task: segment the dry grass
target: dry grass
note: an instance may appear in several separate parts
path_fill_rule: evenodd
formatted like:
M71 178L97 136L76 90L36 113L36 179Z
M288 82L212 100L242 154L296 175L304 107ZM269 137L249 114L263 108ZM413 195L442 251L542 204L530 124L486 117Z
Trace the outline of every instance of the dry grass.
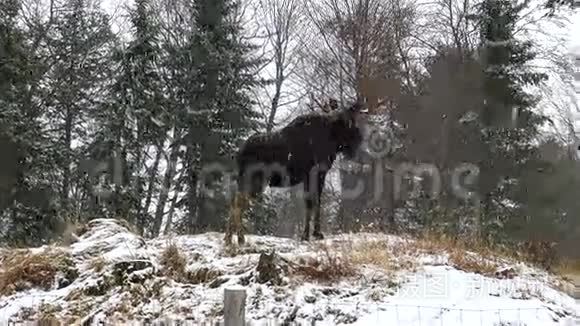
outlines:
M223 246L223 247L220 254L225 257L235 257L239 255L243 255L260 253L261 252L259 248L253 243L252 243L247 240L246 239L247 243L243 246L229 245Z
M40 306L38 320L38 325L59 326L63 324L56 315L63 309L61 307L45 303Z
M487 276L495 276L495 273L498 271L499 267L498 263L476 254L470 254L456 250L454 250L449 254L449 259L455 268L468 272L471 272Z
M89 262L90 266L95 272L99 273L103 271L107 265L107 261L105 259L102 255L98 255L100 256L94 258Z
M345 250L352 264L357 265L372 265L386 271L397 269L397 265L394 260L394 256L386 241L364 241L364 242L348 246Z
M50 289L54 283L55 277L59 272L66 273L75 265L69 253L49 248L43 252L34 254L29 250L15 250L6 255L3 260L4 269L0 273L0 295L9 295L17 291L37 287L46 290Z
M63 325L58 318L55 317L51 315L43 315L38 318L38 322L37 325L42 326L59 326Z
M174 243L168 243L161 255L160 262L164 269L164 274L169 277L176 279L181 279L185 277L186 273L186 269L187 261L185 256L181 252L180 248Z
M373 265L387 271L392 271L401 269L412 270L417 269L417 257L421 255L447 255L449 264L458 269L490 276L495 274L500 265L498 260L514 256L508 252L488 246L482 242L458 240L440 233L425 233L418 238L406 239L392 243L386 241L366 240L347 249L354 265Z
M371 265L384 271L389 272L403 269L408 270L416 270L418 264L417 259L419 255L440 255L447 254L449 264L458 269L488 275L494 274L499 266L497 262L484 257L504 257L500 252L481 243L470 242L469 243L454 239L443 234L425 233L421 237L390 242L385 240L367 239L356 243L351 240L342 247L343 256L348 257L349 263L354 266Z
M353 263L350 256L345 254L339 250L331 249L327 245L321 244L317 246L316 251L322 253L316 257L310 257L301 262L297 268L295 269L297 274L306 278L319 281L335 281L347 277L351 277L356 275L356 267Z
M176 281L180 282L193 284L208 283L223 275L221 271L204 267L191 271L187 269L187 258L181 253L181 249L174 243L169 243L162 252L160 262L163 268L163 274L166 276L171 278Z
M424 253L432 255L443 254L447 254L449 264L456 268L467 272L471 272L481 274L488 276L493 276L500 266L500 260L505 259L513 259L516 254L502 248L491 246L484 242L472 239L466 240L454 238L440 233L429 232L422 235L417 240L406 243L407 252Z
M580 279L580 259L563 259L555 266L554 271L558 274L569 277L573 277L577 279Z
M299 263L298 274L313 279L327 281L333 281L341 278L355 276L359 266L372 266L388 273L403 269L415 271L418 264L417 258L421 255L446 255L450 265L458 269L493 277L499 268L501 258L513 257L506 251L491 247L479 242L467 242L451 238L441 234L425 233L422 237L393 242L380 239L365 239L358 241L348 240L340 245L331 247L322 244L314 247L312 251L320 253L317 258L309 258Z
M445 253L449 254L449 262L455 267L466 271L478 273L486 275L494 274L502 263L520 261L543 269L552 270L556 265L557 259L554 245L550 242L546 241L525 241L515 246L496 245L475 239L459 239L447 236L445 234L430 232L432 233L425 233L416 240L408 243L408 251L413 251L431 254ZM578 267L580 271L580 263Z
M408 246L410 246L410 250L415 250L422 253L426 253L431 255L435 255L447 252L458 250L465 250L466 244L444 234L435 233L431 232L426 232L412 242L407 243ZM472 249L476 249L474 245Z
M519 261L545 268L545 261L551 261L551 251L543 243L533 244L526 242L525 246L511 247L495 245L469 238L465 239L451 237L442 233L432 232L427 232L415 238L409 238L391 242L380 239L365 239L356 242L351 239L346 241L340 245L335 245L331 248L326 245L315 246L312 251L321 253L320 258L310 259L305 262L306 267L301 270L302 274L314 279L327 280L335 280L339 278L356 275L358 266L370 265L387 272L391 272L402 269L409 270L416 270L419 256L428 255L446 257L446 263L457 269L496 278L498 270L507 263ZM578 276L580 269L580 261L561 266L560 271L575 271Z
M518 243L515 249L518 255L517 257L531 264L547 270L554 270L559 264L559 259L557 249L557 244L556 242L541 240L530 240Z

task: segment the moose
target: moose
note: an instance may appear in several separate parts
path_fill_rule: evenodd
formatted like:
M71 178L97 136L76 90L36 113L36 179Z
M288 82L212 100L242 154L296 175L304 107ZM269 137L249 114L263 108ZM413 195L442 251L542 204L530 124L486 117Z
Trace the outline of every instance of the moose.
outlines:
M301 239L307 242L310 238L310 224L312 213L314 213L314 229L312 235L315 239L323 239L320 222L320 201L326 176L339 152L347 159L353 159L363 140L363 131L361 115L366 112L363 101L357 101L353 104L339 110L336 100L332 100L323 107L324 114L314 112L298 116L287 125L279 130L271 133L258 133L250 136L240 148L236 156L237 172L237 188L234 198L229 220L226 226L225 243L231 244L233 232L237 234L238 244L245 244L242 221L242 213L254 199L264 191L266 185L277 188L290 187L302 184L304 188L306 210L305 223Z

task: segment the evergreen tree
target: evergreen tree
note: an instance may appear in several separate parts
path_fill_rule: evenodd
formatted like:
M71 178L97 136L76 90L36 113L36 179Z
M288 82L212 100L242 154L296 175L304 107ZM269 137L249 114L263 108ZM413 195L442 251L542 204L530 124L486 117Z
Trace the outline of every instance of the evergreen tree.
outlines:
M575 7L579 6L575 0L546 0L544 6L548 10L548 14L549 16L553 16L556 12L557 11L563 7L577 8Z
M103 127L99 133L101 141L109 153L118 158L122 171L122 180L109 180L114 182L114 192L109 210L112 215L127 219L136 225L140 232L145 232L146 222L151 220L148 212L156 182L157 170L163 145L169 126L170 118L165 107L163 93L159 71L160 49L158 37L158 26L155 21L149 0L136 0L135 8L130 11L132 29L132 38L126 46L118 46L113 57L115 72L112 77L114 81L109 88L109 98L99 119ZM144 174L145 164L149 157L150 148L157 149L157 157L146 178Z
M47 77L47 83L51 93L49 105L50 109L49 118L53 124L53 133L59 148L60 155L58 163L62 176L60 195L61 206L64 211L72 211L73 207L70 202L71 191L75 188L75 182L71 166L80 159L80 150L82 145L88 141L87 136L90 113L96 109L103 99L101 95L108 76L107 70L108 44L112 39L109 23L109 17L98 7L98 3L84 0L66 0L58 10L55 18L54 29L50 34L50 51L52 55L53 62Z
M187 131L185 143L187 147L185 166L188 170L188 190L187 202L189 214L187 225L187 232L194 232L194 219L197 215L197 230L204 230L210 227L219 228L223 226L223 220L199 209L202 200L197 192L199 173L204 164L215 163L222 163L233 167L231 155L239 145L240 140L247 138L249 132L259 126L260 116L252 109L253 103L248 92L261 83L253 72L262 62L250 57L254 46L243 40L239 23L234 15L239 4L230 0L201 0L196 2L194 17L197 29L190 39L186 49L186 56L192 66L185 83L191 89L186 93L185 100L187 110L184 114L185 127Z
M440 188L435 197L431 191L435 186L433 176L424 175L420 192L412 195L411 186L414 180L408 180L404 192L414 199L406 201L419 216L418 220L423 228L435 228L455 233L464 227L458 219L463 213L457 214L464 206L474 204L466 198L457 195L452 183L453 170L466 162L472 162L480 160L485 147L479 137L480 127L474 122L472 117L481 114L482 92L483 70L472 50L442 46L434 56L427 58L426 67L428 73L423 80L419 81L418 96L405 105L406 109L396 113L395 117L401 125L405 125L405 142L401 149L405 162L413 161L433 164L440 175Z
M157 167L159 160L159 155L154 161L149 175L153 175L147 181L142 175L142 171L145 166L145 160L148 154L146 145L157 149L157 156L166 137L169 118L164 107L164 99L162 93L161 81L158 69L160 50L158 42L158 26L154 20L150 0L136 0L136 9L131 12L131 18L134 29L134 38L130 44L127 53L128 59L132 65L132 76L130 88L133 93L130 98L132 98L131 109L132 114L135 118L136 136L130 147L134 158L134 164L130 170L136 174L134 194L135 198L135 212L137 220L137 225L140 230L145 229L146 221L151 220L148 214L149 207L154 186ZM148 187L147 193L143 190L146 183Z
M482 132L481 137L486 149L485 159L479 162L481 171L480 180L480 190L482 197L483 234L487 236L495 232L502 235L501 226L509 217L509 211L503 210L504 204L511 201L510 195L523 173L536 168L543 163L539 161L537 149L534 143L539 134L539 128L546 118L534 110L538 99L524 90L528 86L537 86L547 77L543 74L533 71L528 65L536 56L532 49L533 45L531 41L520 41L515 39L516 24L523 9L527 6L527 2L517 5L510 1L498 0L484 0L477 8L476 18L480 25L480 59L484 69L484 103L480 121Z
M541 158L548 163L543 169L528 170L524 172L518 186L514 192L513 197L517 203L524 203L517 208L517 217L509 221L506 226L510 235L518 239L547 239L554 241L577 237L578 221L575 215L580 208L580 203L576 198L580 185L579 162L569 159L566 154L566 148L553 139L548 139L539 146Z
M87 0L67 0L58 8L54 24L54 29L49 35L53 62L47 76L47 83L51 93L49 103L49 118L52 124L52 130L60 154L58 165L62 175L61 180L60 199L63 211L82 211L79 207L74 207L70 201L71 192L76 188L74 176L71 166L81 158L82 147L89 141L91 115L103 101L103 89L108 77L108 65L109 43L112 39L109 22L109 17L99 8L98 3Z
M57 234L60 227L57 212L58 206L53 202L54 196L53 187L56 176L52 167L55 152L46 136L41 119L44 107L40 105L39 78L45 67L33 52L37 51L28 40L38 38L37 32L23 30L18 24L20 9L19 1L11 0L0 3L0 144L4 157L0 166L0 215L3 220L2 238L13 245L36 245L46 242Z

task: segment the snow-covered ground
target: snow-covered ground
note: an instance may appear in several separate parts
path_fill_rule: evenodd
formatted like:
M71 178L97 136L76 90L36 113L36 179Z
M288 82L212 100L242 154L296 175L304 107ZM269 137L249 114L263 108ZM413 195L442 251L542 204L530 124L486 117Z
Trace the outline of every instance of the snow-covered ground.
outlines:
M372 325L571 325L580 313L580 307L570 296L557 289L564 283L556 277L522 264L511 264L518 276L505 279L487 277L453 268L448 262L446 253L418 253L412 265L389 269L379 263L358 264L354 275L330 282L315 281L290 272L284 273L280 285L258 283L256 268L261 251L274 251L287 260L298 265L316 257L328 255L328 249L344 255L354 246L379 240L393 248L409 240L393 236L369 234L335 236L323 241L307 244L288 239L263 236L248 236L248 245L234 254L223 247L222 234L217 233L144 240L113 220L94 220L78 241L62 249L71 254L79 274L70 285L50 290L31 289L0 298L0 325L36 321L49 315L65 324L84 322L89 325L101 322L114 325L150 321L184 321L196 324L219 320L223 310L223 291L228 286L243 286L247 289L246 316L255 326L285 321L298 324L335 325L339 324ZM168 276L160 258L169 243L173 243L186 258L189 275L197 275L198 284L194 281L181 283ZM401 261L395 252L389 252L393 261ZM119 274L123 270L124 281L113 281ZM367 253L373 257L381 257L380 253ZM35 248L33 252L42 252L45 248ZM12 266L3 266L0 274Z

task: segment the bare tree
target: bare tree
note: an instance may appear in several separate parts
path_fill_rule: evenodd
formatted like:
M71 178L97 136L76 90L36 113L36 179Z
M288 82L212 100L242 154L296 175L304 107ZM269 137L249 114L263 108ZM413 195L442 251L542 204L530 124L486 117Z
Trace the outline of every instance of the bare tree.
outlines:
M267 85L263 90L263 94L267 99L267 104L263 104L261 108L266 117L266 131L271 132L275 126L276 117L280 109L296 103L301 97L296 91L286 89L292 87L291 81L298 63L297 48L301 46L300 35L304 26L304 19L302 9L302 0L257 0L256 9L259 22L257 28L264 31L266 36L266 41L263 47L264 55L267 59L267 66L264 67L266 78L273 81L273 85Z
M377 107L381 97L394 95L399 92L398 83L400 76L400 62L399 53L404 52L402 39L406 38L411 24L412 6L399 0L384 1L372 0L324 0L320 1L309 1L305 6L311 33L303 37L306 43L301 49L303 58L301 69L302 82L308 91L320 96L337 96L343 105L345 99L365 98L371 107Z
M309 26L302 37L304 44L300 49L301 61L299 75L303 88L315 98L337 98L340 106L344 106L345 102L357 99L366 101L371 115L382 115L395 106L405 83L411 88L415 68L410 47L409 37L414 23L415 6L411 3L401 0L321 0L307 2L305 6L306 15ZM351 219L355 216L361 216L360 223L375 223L377 218L392 218L393 212L391 173L380 173L383 179L379 181L375 176L382 165L378 162L384 159L371 157L362 151L357 160L358 165L373 167L368 171L364 172L341 169L339 175L342 192L363 180L366 188L356 199L344 199L340 201L338 221L342 229L350 229L354 226ZM371 189L380 181L386 186L382 194L383 198L378 202L373 198ZM373 211L365 217L361 215Z

